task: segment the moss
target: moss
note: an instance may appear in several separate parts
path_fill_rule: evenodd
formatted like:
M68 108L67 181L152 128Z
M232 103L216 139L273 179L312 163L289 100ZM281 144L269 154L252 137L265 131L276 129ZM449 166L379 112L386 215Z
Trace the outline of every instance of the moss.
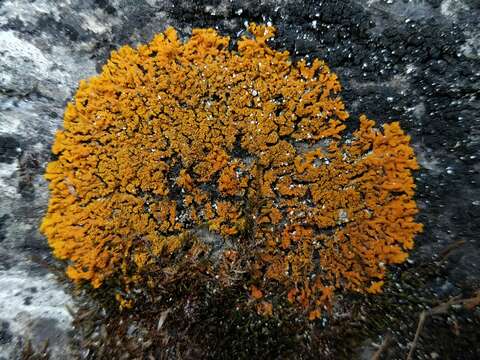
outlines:
M337 292L377 293L381 291L388 265L402 263L407 257L415 236L423 227L415 221L414 183L411 171L418 168L409 138L396 122L377 129L374 121L361 116L359 128L347 142L342 136L348 116L340 96L341 84L323 61L291 63L288 52L274 51L266 42L275 32L274 28L252 24L249 29L253 36L238 40L235 52L228 50L230 38L218 35L213 29L195 29L188 41L181 43L172 27L136 49L126 46L113 53L100 75L81 82L74 101L68 104L64 118L64 129L57 132L52 151L59 157L46 168L46 178L50 181L51 199L41 227L56 257L70 262L66 273L73 281L90 283L96 289L114 279L122 285L115 296L123 308L134 306L138 289L155 288L162 280L174 278L176 263L195 264L195 259L204 259L201 266L192 266L190 271L203 271L223 286L242 285L259 313L267 316L276 312L276 296L284 297L290 305L313 321L330 307Z

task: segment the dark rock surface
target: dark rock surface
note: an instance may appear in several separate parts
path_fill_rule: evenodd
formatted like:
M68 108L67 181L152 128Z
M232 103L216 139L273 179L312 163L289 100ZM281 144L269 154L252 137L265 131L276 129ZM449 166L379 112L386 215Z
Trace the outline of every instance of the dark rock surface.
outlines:
M339 76L344 87L343 96L353 120L363 113L381 123L397 120L411 136L421 167L416 176L419 220L426 226L408 263L395 271L382 299L388 302L382 306L378 300L362 303L361 309L368 307L360 327L370 329L360 344L345 343L346 353L368 359L387 332L392 332L394 340L385 355L391 358L405 358L414 333L419 311L455 296L471 296L480 286L480 27L480 3L476 0L432 0L418 1L396 0L278 1L112 0L52 1L0 0L0 244L0 358L16 358L28 339L38 349L47 338L53 359L72 358L68 345L72 319L65 306L74 304L68 291L43 264L53 263L46 241L37 230L48 200L48 188L41 175L50 157L50 148L55 130L61 126L64 106L74 93L79 80L95 74L107 60L111 50L126 44L135 45L150 39L170 24L186 37L194 27L212 27L235 38L245 32L245 21L270 22L279 29L273 47L290 50L293 57L323 58ZM451 313L428 320L416 353L417 358L449 358L474 359L480 357L480 312L476 311ZM377 311L387 320L382 324L375 324L371 311ZM397 294L412 292L418 301L405 300ZM423 271L433 264L439 268L423 277ZM404 274L421 280L416 284ZM332 344L342 343L342 339L333 339Z

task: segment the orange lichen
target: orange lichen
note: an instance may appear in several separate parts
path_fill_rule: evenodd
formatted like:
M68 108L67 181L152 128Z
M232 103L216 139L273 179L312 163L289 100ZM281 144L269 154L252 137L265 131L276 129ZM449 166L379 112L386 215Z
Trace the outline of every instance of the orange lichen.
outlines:
M267 301L262 301L258 303L256 307L257 308L257 312L259 315L267 317L272 316L273 312L273 307L271 303Z
M59 157L45 169L51 192L48 210L41 227L56 257L69 261L67 275L75 281L89 281L96 289L114 277L123 287L117 298L123 308L131 307L132 288L141 282L155 287L156 272L169 276L175 272L170 256L186 246L194 246L184 255L191 260L210 251L217 262L208 270L222 275L220 283L232 284L222 276L229 272L247 274L251 295L260 314L271 315L273 311L271 297L281 289L287 301L303 311L312 320L321 316L322 309L331 305L335 292L341 290L375 293L381 291L388 265L404 262L421 227L414 219L417 209L413 197L415 187L411 171L418 168L409 140L397 123L385 124L381 132L373 122L362 115L359 128L347 142L342 137L348 115L340 96L341 86L336 76L323 61L291 63L288 52L275 51L266 44L276 31L273 27L250 25L251 36L238 40L236 51L228 50L230 38L220 36L212 29L195 29L188 41L181 43L172 27L136 49L127 46L115 51L99 76L81 82L74 101L68 104L64 118L64 130L58 131L51 151Z
M262 298L263 296L263 294L261 290L260 290L255 286L251 286L251 296L255 299L257 300Z

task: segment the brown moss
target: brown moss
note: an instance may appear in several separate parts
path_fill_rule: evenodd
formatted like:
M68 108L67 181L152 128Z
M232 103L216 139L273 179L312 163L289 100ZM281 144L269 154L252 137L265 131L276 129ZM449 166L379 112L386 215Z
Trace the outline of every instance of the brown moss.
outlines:
M90 282L96 289L110 279L117 279L124 287L116 296L123 307L133 306L133 288L141 284L155 285L157 274L172 274L171 256L185 246L187 237L196 234L199 241L185 256L211 252L212 263L209 269L223 286L232 285L225 279L229 272L247 273L242 279L259 313L269 315L275 312L274 297L280 294L312 320L320 317L323 309L331 305L335 292L347 290L363 293L381 291L388 265L404 262L421 227L415 220L414 184L411 171L418 168L409 140L397 123L386 124L382 131L375 128L375 123L362 115L359 128L348 142L341 139L348 115L339 96L341 87L337 77L323 61L291 63L288 52L278 52L268 47L267 40L274 34L275 28L251 24L249 29L253 36L237 40L237 51L228 51L229 38L220 36L212 29L195 29L187 42L181 43L172 27L136 49L126 46L114 52L100 75L81 82L74 101L68 104L64 118L64 129L57 132L52 151L59 157L45 169L51 192L48 210L41 227L57 257L69 261L67 275L74 280Z

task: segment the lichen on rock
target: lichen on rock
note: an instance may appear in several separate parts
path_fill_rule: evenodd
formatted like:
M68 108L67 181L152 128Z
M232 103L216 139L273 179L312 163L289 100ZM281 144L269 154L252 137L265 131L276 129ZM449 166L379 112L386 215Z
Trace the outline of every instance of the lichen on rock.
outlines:
M376 293L381 291L388 265L404 262L422 225L415 222L414 182L411 171L419 168L408 138L396 122L377 129L374 121L361 116L359 128L348 138L344 136L348 114L340 97L341 86L336 76L322 60L291 62L288 52L275 51L267 43L276 30L272 27L250 24L251 37L243 36L231 51L230 38L221 36L211 29L195 29L187 41L181 42L171 27L147 44L134 49L127 46L115 51L99 75L81 83L73 101L66 107L63 130L58 131L52 149L57 158L45 169L51 192L48 210L41 227L56 257L68 261L67 275L72 279L99 288L112 281L121 285L116 296L123 308L134 305L136 288L155 288L160 280L173 274L177 263L202 261L202 270L224 286L242 283L260 314L268 316L276 311L274 298L280 296L313 320L333 303L335 294L341 291Z

